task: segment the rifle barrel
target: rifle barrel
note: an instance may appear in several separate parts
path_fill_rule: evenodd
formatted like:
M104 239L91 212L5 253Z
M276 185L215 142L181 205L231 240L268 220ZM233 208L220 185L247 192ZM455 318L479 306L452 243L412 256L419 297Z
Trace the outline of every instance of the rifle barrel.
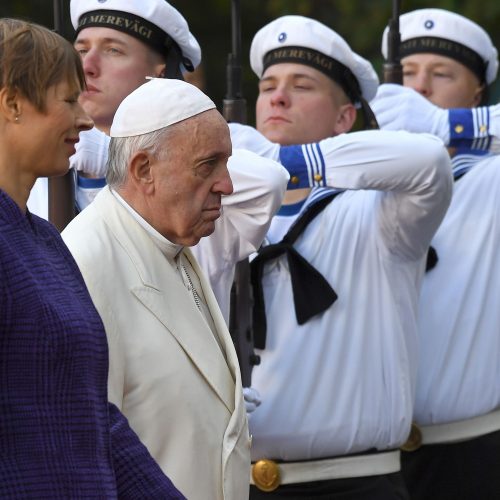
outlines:
M223 103L223 115L228 122L246 123L246 102L243 97L242 86L241 46L241 12L239 0L232 0L231 7L231 52L228 57L228 61L226 71L226 96Z
M60 177L53 177L48 179L48 211L49 219L57 228L60 232L74 218L75 212L74 175L71 171ZM54 30L63 37L63 0L53 0Z
M62 0L53 0L53 4L54 24L54 29L57 33L62 34L63 26L63 21L62 23L63 15L63 7Z
M259 363L260 358L254 353L251 310L253 304L250 277L250 270L248 258L236 263L235 274L231 292L230 319L229 328L238 358L240 366L242 385L248 388L251 384L251 375L253 366ZM223 102L223 116L229 122L246 123L246 102L242 94L241 39L241 13L239 0L232 0L231 9L232 43L231 52L228 57L226 72L226 96Z
M403 82L402 67L400 61L400 54L399 49L401 40L399 26L399 21L401 0L393 0L392 5L392 17L389 22L389 26L387 42L387 60L383 67L383 79L385 83L391 83L402 84Z
M231 9L231 22L233 27L232 32L232 53L236 61L241 61L241 15L240 0L232 0Z

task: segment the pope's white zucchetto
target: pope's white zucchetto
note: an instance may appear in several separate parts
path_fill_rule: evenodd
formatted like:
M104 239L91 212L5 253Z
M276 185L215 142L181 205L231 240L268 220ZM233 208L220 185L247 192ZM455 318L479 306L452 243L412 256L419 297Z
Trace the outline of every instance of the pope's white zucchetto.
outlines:
M187 119L209 110L217 108L212 100L195 86L181 80L154 78L139 87L125 98L116 111L110 131L110 137L132 137L156 131Z
M321 71L341 85L345 92L352 86L351 78L344 82L339 81L345 73L345 66L354 77L360 90L361 96L368 101L374 97L379 83L378 77L371 63L354 52L343 38L327 26L313 19L295 15L288 15L276 19L259 30L254 37L250 49L250 62L253 70L260 79L265 70L273 64L292 62L311 66ZM346 92L352 100L354 98Z
M399 20L401 39L400 53L401 59L409 55L421 53L433 53L454 59L466 66L482 80L489 84L495 80L498 70L498 52L486 31L477 24L469 19L456 13L441 9L429 8L416 10L401 15ZM385 28L382 40L382 55L387 58L388 27Z
M180 12L164 0L71 0L70 7L71 20L76 33L88 27L105 27L121 31L137 38L162 53L166 51L173 42L178 46L183 58L182 69L191 70L198 66L201 60L201 49L196 39L191 33L187 22Z

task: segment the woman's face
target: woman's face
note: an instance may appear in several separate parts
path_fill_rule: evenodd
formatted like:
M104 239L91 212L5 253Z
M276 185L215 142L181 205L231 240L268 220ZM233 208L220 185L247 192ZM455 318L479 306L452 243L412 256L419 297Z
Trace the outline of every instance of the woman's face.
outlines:
M77 87L64 80L48 89L46 96L46 108L44 112L39 111L27 99L21 99L21 106L18 121L18 132L16 136L18 143L17 151L20 168L27 174L33 174L34 178L64 175L69 169L69 159L75 152L75 146L79 139L79 132L91 129L93 122L83 110L78 101L80 92Z

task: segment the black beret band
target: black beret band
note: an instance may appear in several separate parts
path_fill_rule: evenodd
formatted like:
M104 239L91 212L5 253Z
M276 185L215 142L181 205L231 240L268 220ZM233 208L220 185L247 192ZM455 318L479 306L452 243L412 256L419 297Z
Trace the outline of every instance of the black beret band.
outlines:
M419 53L432 53L451 58L461 63L469 69L479 78L480 82L485 82L487 65L478 53L463 45L457 42L437 37L419 37L406 40L400 44L400 58Z
M358 102L362 94L359 83L350 69L338 61L316 50L304 47L296 46L287 46L275 49L266 53L263 60L263 72L270 66L279 63L297 63L307 65L320 71L340 85L343 90L353 103Z

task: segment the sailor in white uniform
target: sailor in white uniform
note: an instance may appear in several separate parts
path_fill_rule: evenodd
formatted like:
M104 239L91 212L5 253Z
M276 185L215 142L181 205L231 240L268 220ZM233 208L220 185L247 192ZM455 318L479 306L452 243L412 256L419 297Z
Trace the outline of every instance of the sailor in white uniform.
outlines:
M406 440L411 424L417 360L416 320L418 296L429 243L449 204L452 183L449 158L441 141L428 136L397 132L367 131L348 134L356 116L355 106L375 96L378 80L370 64L354 53L340 36L318 21L298 16L282 16L256 33L251 48L251 65L261 81L257 109L257 128L273 141L285 144L277 154L292 176L283 206L273 219L266 243L252 262L256 308L253 323L262 363L254 368L252 385L261 393L262 405L249 417L253 443L252 498L360 498L408 498L399 473L399 446ZM258 136L248 127L232 125L233 144L276 156L276 147ZM296 147L291 143L321 141Z
M439 9L423 9L404 14L400 20L404 85L415 90L388 86L380 91L373 105L382 128L432 132L442 137L451 150L455 182L451 205L432 242L439 259L436 266L424 276L419 317L419 334L420 352L414 417L416 424L407 452L403 454L402 469L413 499L492 499L500 496L500 347L498 293L500 286L500 220L500 157L494 154L499 152L500 106L472 108L481 104L488 86L497 77L498 53L486 32L479 26L463 16ZM385 35L382 50L386 54L386 39ZM452 106L470 109L443 109Z

